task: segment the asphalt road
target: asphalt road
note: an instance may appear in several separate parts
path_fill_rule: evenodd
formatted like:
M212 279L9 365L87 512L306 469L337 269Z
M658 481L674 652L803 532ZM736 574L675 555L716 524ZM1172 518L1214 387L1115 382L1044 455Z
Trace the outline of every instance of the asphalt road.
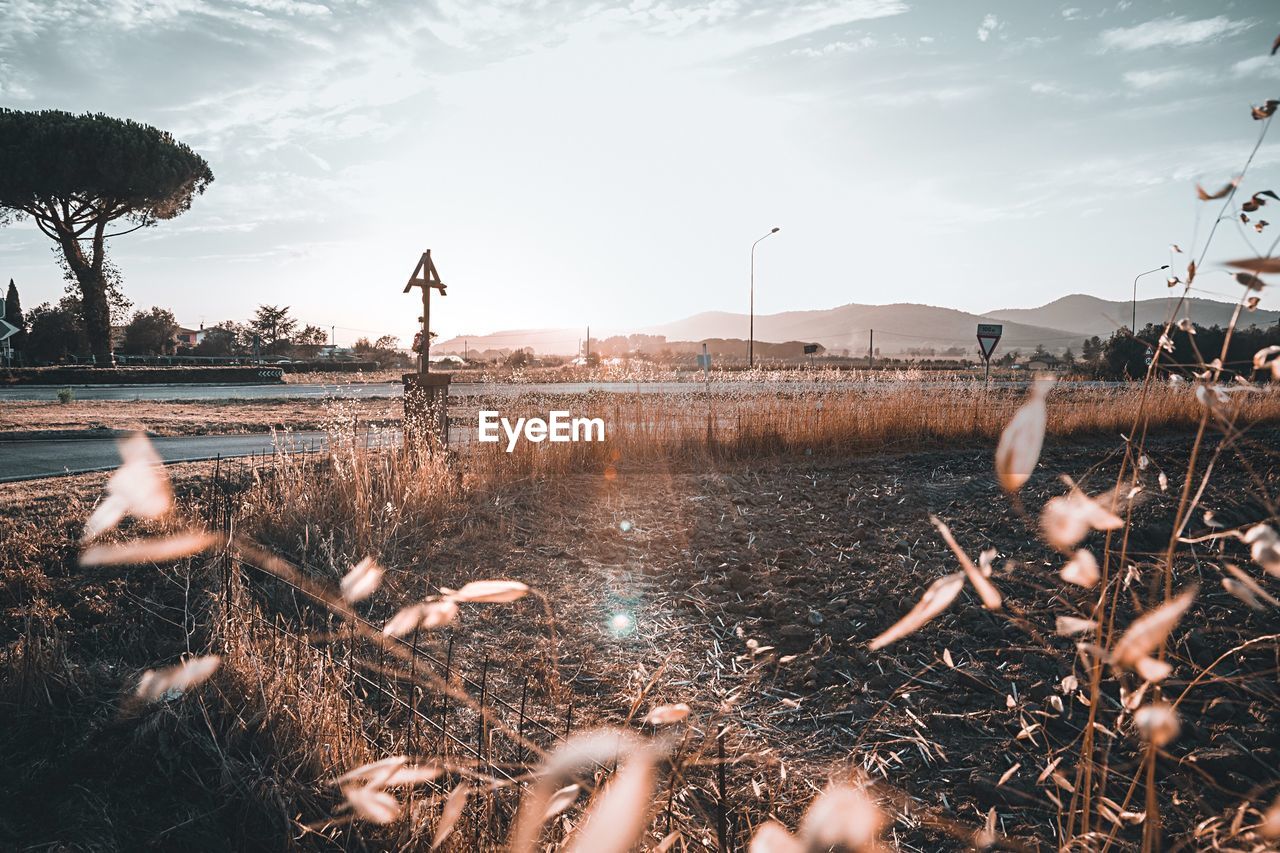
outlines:
M27 480L60 475L113 469L121 463L115 439L57 439L53 440L12 441L0 442L0 482ZM170 463L248 456L271 452L278 446L293 452L305 452L324 448L327 436L322 432L298 432L274 436L269 433L230 435L155 437L150 440L161 458Z
M234 385L80 386L73 388L77 400L154 401L307 399L312 398L391 398L403 395L400 382L386 383ZM697 392L705 386L698 382L597 382L593 383L461 383L450 385L450 396L456 398L483 395L558 394L580 394L592 391L656 394ZM729 392L771 393L782 390L809 390L823 388L858 390L890 387L893 383L887 380L871 382L795 382L791 381L711 382L712 391ZM0 387L0 401L56 401L59 388L43 386ZM1126 384L1115 382L1073 382L1078 387L1110 387ZM1027 381L992 381L996 387L1024 387ZM915 385L944 388L953 385L954 381L932 381Z

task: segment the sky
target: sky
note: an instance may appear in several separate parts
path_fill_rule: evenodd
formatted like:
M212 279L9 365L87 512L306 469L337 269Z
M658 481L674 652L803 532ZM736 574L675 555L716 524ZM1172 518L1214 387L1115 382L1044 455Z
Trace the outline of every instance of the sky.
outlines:
M248 317L257 304L289 305L302 321L335 328L340 345L362 335L411 337L420 305L401 290L422 251L429 248L450 292L433 304L433 328L445 337L514 328L587 326L597 332L638 329L703 311L747 309L751 243L776 225L782 229L756 248L756 312L916 301L974 311L1035 306L1073 292L1127 300L1135 273L1197 253L1219 208L1196 200L1197 181L1214 191L1239 173L1262 128L1249 107L1280 95L1280 57L1267 56L1280 27L1280 3L1254 2L895 0L436 2L345 0L0 0L0 106L105 112L167 129L208 159L216 180L184 216L114 240L110 251L135 307L168 306L186 326ZM58 298L64 286L47 240L28 223L0 229L0 280L15 278L27 306ZM1280 134L1261 146L1241 186L1248 193L1280 186ZM1226 222L1213 243L1209 262L1237 256L1272 237ZM1237 296L1220 266L1199 279L1208 295ZM1142 284L1150 298L1166 292L1158 275Z

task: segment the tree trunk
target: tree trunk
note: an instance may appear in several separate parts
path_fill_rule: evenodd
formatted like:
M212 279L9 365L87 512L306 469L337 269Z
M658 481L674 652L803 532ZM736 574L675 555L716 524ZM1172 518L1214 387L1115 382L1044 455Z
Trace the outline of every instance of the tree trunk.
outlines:
M77 280L80 286L83 303L83 320L95 366L102 367L114 367L114 362L111 346L110 310L106 293L106 282L101 272L90 269L82 274L77 272Z
M107 284L103 268L105 259L103 233L106 221L99 223L95 231L93 242L94 251L92 260L86 257L78 240L70 234L62 234L60 243L68 265L76 279L81 294L82 321L96 367L114 367L111 345L111 326L110 309L107 296Z

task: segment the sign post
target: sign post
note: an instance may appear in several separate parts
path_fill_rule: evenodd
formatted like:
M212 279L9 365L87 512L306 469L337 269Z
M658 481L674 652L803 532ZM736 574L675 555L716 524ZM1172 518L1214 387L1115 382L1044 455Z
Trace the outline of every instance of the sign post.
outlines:
M702 354L698 356L698 364L703 369L704 375L704 382L709 392L709 369L711 365L711 358L708 352L705 341L702 345Z
M818 344L805 344L803 348L804 354L809 356L810 369L813 370L814 356L818 349Z
M9 322L5 318L5 304L0 301L0 356L6 366L11 366L13 359L12 350L12 346L9 339L19 331L18 327Z
M408 294L414 286L422 288L422 327L417 336L419 344L418 373L404 375L405 441L413 444L432 439L444 446L448 444L447 396L450 379L448 374L429 374L430 316L430 290L437 289L443 297L446 289L431 258L431 251L427 250L421 256L403 291Z
M977 338L986 369L986 381L989 381L990 369L990 359L1002 335L1002 324L977 324Z

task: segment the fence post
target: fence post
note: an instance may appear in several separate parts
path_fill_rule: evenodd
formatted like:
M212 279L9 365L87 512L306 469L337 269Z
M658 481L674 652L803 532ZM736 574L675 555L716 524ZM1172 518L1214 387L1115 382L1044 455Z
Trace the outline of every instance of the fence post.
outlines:
M418 712L417 701L416 665L418 654L418 629L414 628L412 636L409 686L406 743L406 752L411 755L415 754L415 741L414 736L415 718Z
M524 740L525 734L524 730L526 711L526 705L528 686L528 677L527 674L523 677L519 714L518 731L519 741L517 745L518 752L517 765L523 765L525 758L525 753Z
M488 655L483 659L480 683L479 714L477 737L477 759L484 759L486 755L486 723L485 710L487 695L487 672L489 661Z
M348 727L356 717L355 707L356 694L354 666L353 657L355 649L355 626L352 622L348 635L346 662L348 681ZM352 741L352 747L357 742L353 734Z
M724 741L726 733L726 727L721 727L717 733L718 777L718 802L717 829L718 851L723 852L729 850L727 834L727 815L725 758Z
M442 755L447 755L448 748L447 729L448 700L449 696L447 690L442 693L440 716L441 746L440 751ZM444 682L447 687L451 685L451 671L454 643L454 637L451 632L447 649L444 676Z

